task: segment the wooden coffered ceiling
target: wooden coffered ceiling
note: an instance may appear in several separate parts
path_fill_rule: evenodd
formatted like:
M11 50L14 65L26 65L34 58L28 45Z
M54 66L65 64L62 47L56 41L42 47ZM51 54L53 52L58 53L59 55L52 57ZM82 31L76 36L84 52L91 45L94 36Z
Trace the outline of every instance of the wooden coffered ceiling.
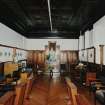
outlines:
M105 0L50 0L50 2L51 18L53 31L51 31L50 21L49 18L48 3L47 1L49 0L0 0L0 21L11 28L18 32L24 36L25 36L28 38L40 38L53 37L72 38L78 38L80 34L80 31L84 32L85 30L90 29L91 29L94 23L95 22L101 17L105 14Z

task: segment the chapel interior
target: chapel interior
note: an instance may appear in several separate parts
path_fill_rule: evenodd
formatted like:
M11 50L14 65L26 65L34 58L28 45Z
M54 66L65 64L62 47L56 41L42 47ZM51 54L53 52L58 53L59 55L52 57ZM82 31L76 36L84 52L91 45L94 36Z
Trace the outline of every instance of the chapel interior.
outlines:
M0 105L105 105L105 0L0 0Z

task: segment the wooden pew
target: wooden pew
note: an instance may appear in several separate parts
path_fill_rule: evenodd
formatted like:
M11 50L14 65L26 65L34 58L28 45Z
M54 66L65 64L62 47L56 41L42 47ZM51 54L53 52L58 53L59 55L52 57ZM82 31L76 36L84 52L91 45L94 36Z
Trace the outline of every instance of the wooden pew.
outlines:
M73 84L69 78L66 78L67 88L68 88L68 92L72 105L77 105L76 98L75 96L77 95L77 87Z
M0 97L0 105L14 105L15 93L12 91L10 91L4 94L4 95Z
M17 85L15 89L16 95L14 103L14 105L23 105L24 101L25 92L26 88L26 83L22 83L18 85Z
M69 96L71 101L71 105L92 105L90 103L86 98L86 97L77 93L77 87L73 84L69 78L65 78L67 84Z
M28 99L31 92L34 79L33 78L29 78L27 81L27 83L25 93L25 97L23 98Z
M77 95L76 96L77 105L91 105L89 101L87 100L85 96L79 94Z

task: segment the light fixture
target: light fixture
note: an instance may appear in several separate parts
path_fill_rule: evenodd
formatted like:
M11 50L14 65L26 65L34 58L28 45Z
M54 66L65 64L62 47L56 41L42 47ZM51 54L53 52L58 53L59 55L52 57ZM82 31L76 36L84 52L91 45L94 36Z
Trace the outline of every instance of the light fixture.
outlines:
M50 23L51 33L53 29L52 26L52 22L51 13L50 0L47 0L48 6L49 17Z

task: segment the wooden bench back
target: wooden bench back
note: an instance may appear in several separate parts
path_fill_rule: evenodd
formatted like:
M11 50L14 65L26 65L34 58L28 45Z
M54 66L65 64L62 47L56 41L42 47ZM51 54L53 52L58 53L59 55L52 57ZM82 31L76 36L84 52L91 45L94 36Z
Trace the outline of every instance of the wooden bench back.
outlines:
M67 86L68 88L68 92L70 99L72 103L72 105L77 105L76 98L75 96L77 95L77 87L71 82L72 81L67 78L66 79Z
M28 78L27 83L25 93L25 98L24 96L25 99L29 98L30 93L31 93L33 82L33 78L29 79Z
M16 88L16 95L14 103L14 105L23 105L25 92L26 88L26 84L24 83L17 85Z
M87 72L86 75L86 86L89 86L90 82L88 81L92 80L90 81L95 80L96 80L96 73L94 72Z
M14 105L15 93L12 91L10 91L4 94L4 95L0 97L0 105Z
M77 95L76 96L77 105L91 105L89 101L87 100L85 96L79 94Z

